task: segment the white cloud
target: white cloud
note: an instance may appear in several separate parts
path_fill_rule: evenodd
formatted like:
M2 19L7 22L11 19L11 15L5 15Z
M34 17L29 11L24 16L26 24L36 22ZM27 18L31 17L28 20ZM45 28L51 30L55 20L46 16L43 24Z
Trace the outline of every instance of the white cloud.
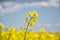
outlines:
M22 4L15 2L4 2L2 3L1 1L0 6L0 15L5 14L17 12L19 12L20 9L23 8L36 7L43 7L41 6L46 7L59 7L59 2L58 1L60 0L56 1L58 0L49 0L48 2L46 1L38 2L26 3L22 3Z
M19 10L19 9L23 7L19 4L17 4L13 2L7 2L5 3L6 2L0 4L0 15L3 14L8 13L12 13Z
M52 27L52 24L41 24L41 27Z
M59 6L59 2L60 0L49 0L48 2L50 6L53 6L58 7Z
M41 7L42 6L44 6L48 7L50 5L46 2L40 2Z
M56 26L59 27L60 27L60 23L57 23Z

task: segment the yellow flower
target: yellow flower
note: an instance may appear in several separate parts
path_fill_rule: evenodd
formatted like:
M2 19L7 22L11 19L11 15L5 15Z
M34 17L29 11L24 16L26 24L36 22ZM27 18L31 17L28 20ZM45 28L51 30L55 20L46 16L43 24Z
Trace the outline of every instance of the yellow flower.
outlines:
M38 13L35 11L33 11L34 15L34 18L38 18Z
M33 12L29 12L28 16L29 15L31 17L33 17L34 13Z
M26 32L26 28L23 28L23 31Z
M25 22L27 23L28 22L28 18L25 18Z
M32 33L34 32L31 28L29 32Z
M22 31L26 32L26 29L28 28L21 28Z
M16 30L12 25L12 27L7 30L11 31L15 31Z
M42 27L40 31L42 32L45 32L45 29L43 28Z
M31 40L33 39L28 39Z
M54 38L54 35L52 34L48 35L52 38Z
M4 24L2 23L0 23L0 28L4 28Z
M29 26L34 26L35 22L34 21L30 21Z
M32 11L31 13L30 11L28 15L32 18L38 18L38 13L36 11Z

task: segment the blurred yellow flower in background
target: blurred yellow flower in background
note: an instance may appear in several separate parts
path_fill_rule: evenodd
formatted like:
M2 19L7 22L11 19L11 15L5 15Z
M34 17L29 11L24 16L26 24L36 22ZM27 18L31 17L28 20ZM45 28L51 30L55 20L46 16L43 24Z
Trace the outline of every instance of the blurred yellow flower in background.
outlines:
M26 29L25 27L20 29L24 32L26 32L27 27Z
M45 32L45 28L41 28L40 30L43 34Z
M4 24L2 23L0 23L0 28L4 28Z
M16 30L13 25L12 27L8 29L8 30L12 32Z
M31 28L29 32L29 33L33 33L34 32Z

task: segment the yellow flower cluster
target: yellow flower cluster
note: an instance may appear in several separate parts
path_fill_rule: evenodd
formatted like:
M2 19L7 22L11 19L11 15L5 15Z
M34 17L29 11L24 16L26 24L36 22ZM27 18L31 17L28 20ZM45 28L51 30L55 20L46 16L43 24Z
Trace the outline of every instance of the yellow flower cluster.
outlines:
M34 25L37 21L38 17L38 13L34 10L34 11L28 13L28 15L29 15L31 19L29 21L28 18L25 18L25 21L26 23L29 22L28 25L30 26L34 26Z
M28 15L32 18L38 18L38 13L36 11L32 11L31 13L30 11Z
M43 28L41 28L40 32L34 32L32 29L26 33L26 40L60 40L60 33L55 32L57 33L51 32L43 32L46 30ZM25 34L24 30L27 28L22 28L21 30L23 31L17 30L13 27L12 27L7 30L0 30L0 40L24 40L24 32Z

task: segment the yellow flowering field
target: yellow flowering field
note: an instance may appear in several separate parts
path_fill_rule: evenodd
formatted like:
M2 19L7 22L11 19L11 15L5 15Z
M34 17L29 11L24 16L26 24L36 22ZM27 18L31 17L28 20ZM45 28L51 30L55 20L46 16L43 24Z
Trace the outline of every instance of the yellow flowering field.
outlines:
M0 23L0 40L60 40L60 32L46 32L44 28L41 28L39 32L32 31L34 30L32 29L28 30L28 26L29 28L31 26L32 28L37 21L38 19L38 13L35 11L31 11L33 12L29 12L28 14L30 18L31 19L25 18L25 21L27 24L26 28L20 28L20 30L15 30L17 29L13 26L6 30L4 30L4 24L2 23Z

